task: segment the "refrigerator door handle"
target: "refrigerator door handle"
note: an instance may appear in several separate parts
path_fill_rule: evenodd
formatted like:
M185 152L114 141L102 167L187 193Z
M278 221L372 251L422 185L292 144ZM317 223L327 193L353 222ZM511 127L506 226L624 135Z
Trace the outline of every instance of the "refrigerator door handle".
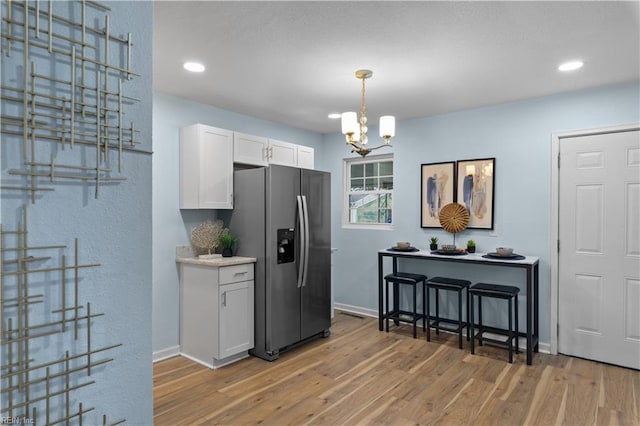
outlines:
M304 214L304 226L305 240L304 251L304 261L303 274L302 287L306 286L308 270L309 256L310 237L309 226L309 219L307 203L306 196L302 195L302 202Z
M303 273L305 261L305 252L304 248L306 244L304 228L305 227L303 207L302 198L300 195L296 195L297 203L299 227L300 245L300 253L298 267L297 288L301 288L303 284Z

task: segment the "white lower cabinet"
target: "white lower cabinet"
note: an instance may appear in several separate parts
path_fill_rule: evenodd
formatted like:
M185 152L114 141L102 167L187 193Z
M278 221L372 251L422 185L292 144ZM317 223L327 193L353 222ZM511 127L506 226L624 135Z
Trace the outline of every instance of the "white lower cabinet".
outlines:
M219 267L195 264L181 263L180 269L181 297L180 349L181 354L211 368L217 368L248 356L248 350L254 347L254 264L250 263Z

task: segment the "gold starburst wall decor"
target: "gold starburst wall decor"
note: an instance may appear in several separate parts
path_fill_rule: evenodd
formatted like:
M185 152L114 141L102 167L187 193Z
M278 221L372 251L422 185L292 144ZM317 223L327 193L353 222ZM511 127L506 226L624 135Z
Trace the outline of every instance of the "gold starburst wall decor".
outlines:
M455 203L449 203L442 208L439 213L439 218L441 226L448 232L453 233L458 233L466 229L469 223L469 214L462 204Z

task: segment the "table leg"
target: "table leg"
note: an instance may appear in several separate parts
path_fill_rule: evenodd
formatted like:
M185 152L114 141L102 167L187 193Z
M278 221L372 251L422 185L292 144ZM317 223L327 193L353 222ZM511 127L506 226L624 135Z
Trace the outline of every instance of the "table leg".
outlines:
M534 349L533 347L534 352L539 352L539 264L536 263L534 267L533 287L534 297L534 310L533 314L534 318L534 328L533 333L537 340Z
M394 282L393 287L393 310L398 313L400 309L399 304L400 297L399 295L399 291L400 285ZM393 268L393 275L397 274L397 256L392 256ZM394 320L394 324L397 326L401 324L398 320Z
M536 298L532 290L532 269L529 265L526 269L526 361L527 365L532 365L532 360L533 324L533 320L532 322L533 314L533 309L534 302Z
M383 332L383 305L384 307L383 298L383 260L384 256L380 253L378 255L378 298L379 320L379 330Z

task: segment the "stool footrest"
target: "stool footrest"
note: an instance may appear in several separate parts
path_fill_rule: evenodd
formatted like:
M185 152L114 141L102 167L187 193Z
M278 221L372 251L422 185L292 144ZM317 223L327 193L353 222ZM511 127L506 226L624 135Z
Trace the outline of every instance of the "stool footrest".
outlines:
M481 344L488 343L491 345L496 346L502 349L508 349L509 341L509 337L505 335L506 339L502 340L490 337L483 337L482 334L487 333L497 334L491 332L487 330L484 330L475 334L474 333L474 338L478 340ZM511 337L512 340L515 339L515 342L513 342L513 348L516 353L519 353L518 336L515 335Z
M459 322L460 321L447 318L437 318L431 315L428 320L430 325L434 327L439 326L442 328L442 322L446 325L451 326L455 325L456 327L455 329L447 327L443 328L448 331L458 331L462 328L463 329L467 326L467 322L463 320L462 327L460 327Z

